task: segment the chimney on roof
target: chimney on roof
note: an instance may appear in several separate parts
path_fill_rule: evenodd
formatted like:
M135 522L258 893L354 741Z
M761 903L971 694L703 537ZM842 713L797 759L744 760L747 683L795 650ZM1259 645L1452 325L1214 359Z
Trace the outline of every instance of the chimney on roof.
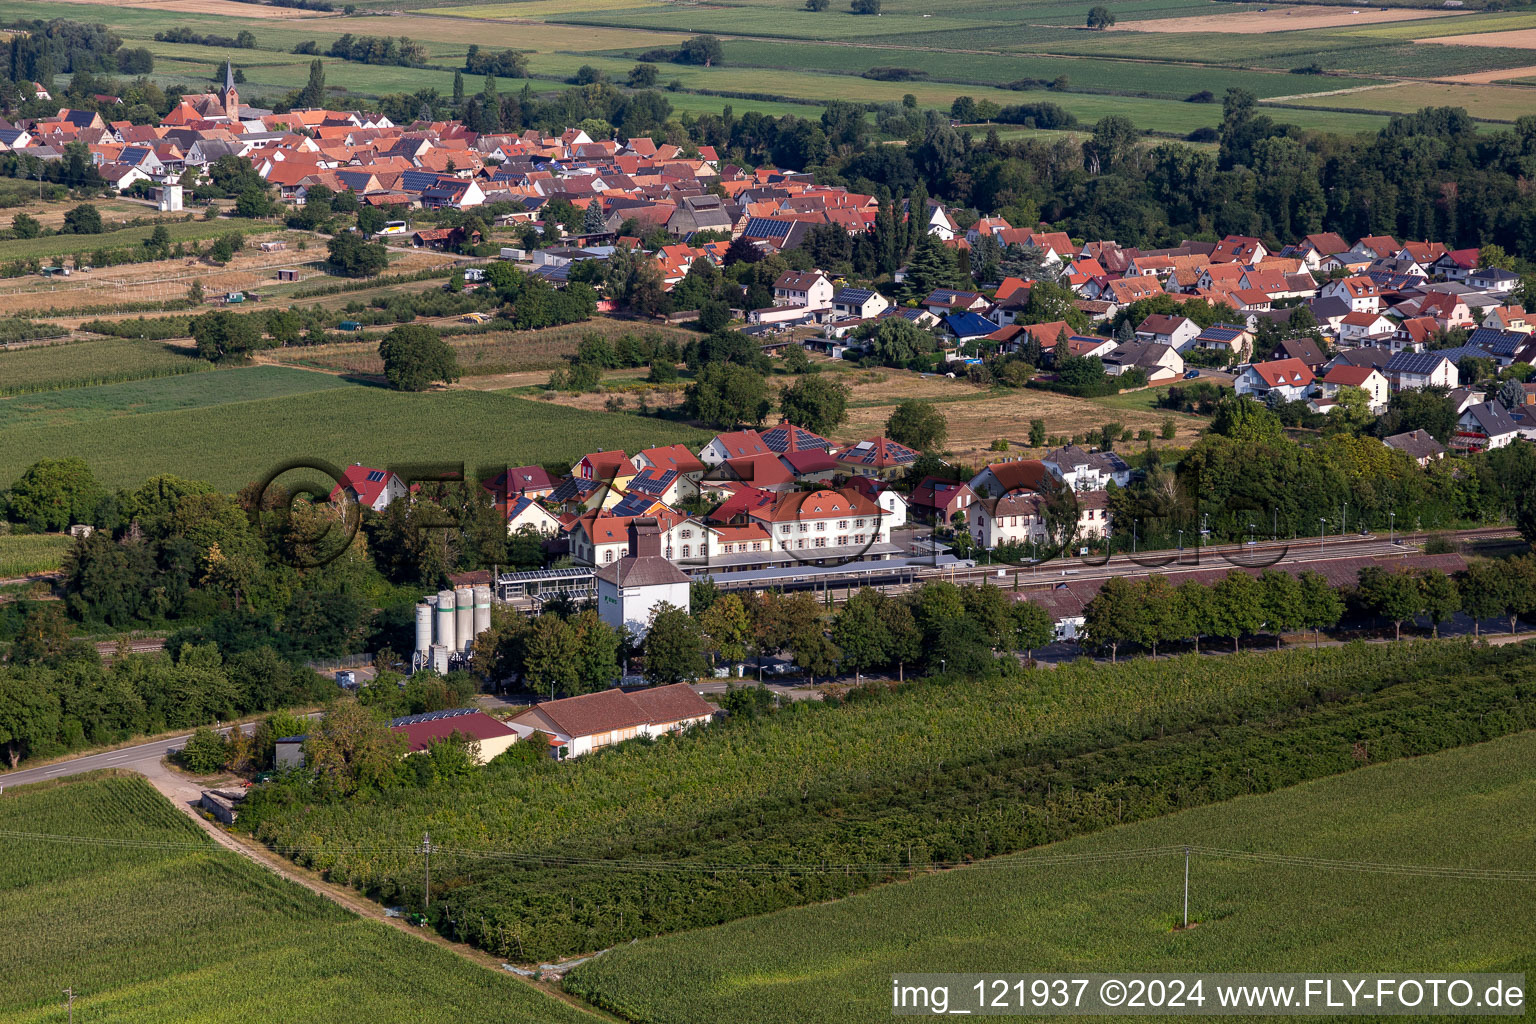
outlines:
M632 520L629 526L629 554L633 557L661 557L661 529L656 517L644 517Z

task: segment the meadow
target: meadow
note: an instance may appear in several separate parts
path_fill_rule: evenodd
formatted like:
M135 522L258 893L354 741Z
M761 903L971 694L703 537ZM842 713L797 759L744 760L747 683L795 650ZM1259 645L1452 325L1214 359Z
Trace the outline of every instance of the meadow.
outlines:
M500 972L359 917L217 845L139 777L84 777L78 781L13 788L0 797L0 829L5 830L7 855L0 867L0 912L11 925L6 971L0 973L0 1015L11 1024L50 1024L64 1019L61 991L73 988L75 1020L139 1024L197 1020L201 1024L245 1024L257 1020L281 1020L288 1024L372 1024L388 1020L485 1024L513 1019L541 1024L567 1024L596 1019ZM71 837L68 842L26 838L24 834Z
M620 947L572 972L566 988L639 1024L688 1024L706 1019L765 1024L828 1019L872 1023L890 1019L890 975L899 972L1435 971L1536 972L1536 922L1528 912L1530 883L1419 877L1196 854L1191 865L1189 931L1173 930L1181 917L1182 845L1329 860L1536 871L1528 824L1536 813L1535 732L1525 732L1478 745L1384 765L1158 818L840 900ZM1139 858L1130 851L1170 848L1163 856Z
M932 681L891 692L878 689L844 705L798 702L775 715L647 744L628 744L572 764L493 767L461 790L397 792L333 803L281 788L253 798L241 821L275 849L387 902L420 903L422 885L413 859L395 851L427 827L442 850L444 879L430 901L442 928L504 957L524 961L605 948L646 936L690 930L787 906L835 899L937 865L969 862L1187 808L1358 768L1362 748L1375 760L1426 753L1536 726L1529 705L1533 645L1477 650L1468 644L1426 643L1098 665L1085 661L1004 680Z
M208 370L211 366L207 362L160 343L127 339L94 339L35 346L0 352L0 395L19 395L118 382L179 375ZM9 416L8 404L0 403L0 424Z
M59 568L74 539L66 535L54 534L0 535L0 579L7 579L55 570Z
M131 487L160 472L206 481L229 492L262 478L275 464L297 458L323 458L341 467L356 461L384 465L430 462L515 465L576 460L585 452L622 447L628 450L680 441L697 448L710 434L663 420L569 409L491 392L450 391L409 394L360 385L187 408L84 418L60 427L32 422L0 428L0 480L12 480L39 457L81 453L105 487ZM50 416L75 416L62 404L50 409ZM157 401L177 402L172 388Z

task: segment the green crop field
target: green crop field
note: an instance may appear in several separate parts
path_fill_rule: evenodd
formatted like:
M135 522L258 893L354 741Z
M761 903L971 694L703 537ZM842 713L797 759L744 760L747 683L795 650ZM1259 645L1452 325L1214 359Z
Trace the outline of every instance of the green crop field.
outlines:
M1232 87L1244 88L1261 98L1369 85L1368 79L1243 71L1135 61L1061 57L1031 57L994 54L956 54L895 49L814 44L772 43L754 40L732 40L725 45L726 65L858 74L872 67L903 67L927 73L931 81L994 85L1032 78L1048 82L1067 75L1070 88L1085 88L1096 91L1181 99L1199 90L1190 88L1191 73L1199 73L1201 87L1219 94Z
M54 258L71 254L124 248L142 245L158 225L147 224L141 226L108 230L98 234L67 234L25 239L0 240L0 262L31 258ZM213 221L164 221L158 223L169 231L171 243L201 241L227 234L270 234L276 229L270 224L221 219ZM92 271L110 276L111 267Z
M57 569L62 565L64 557L73 543L73 538L66 535L50 534L12 535L0 535L0 579L17 577Z
M274 399L347 387L346 383L330 375L276 366L226 368L188 378L169 377L45 392L0 400L0 429L27 427L54 430L100 420L178 410L189 410L255 400ZM179 357L190 362L197 362L184 355Z
M218 1024L282 1021L287 1024L376 1024L382 1021L571 1024L596 1018L533 989L507 974L475 964L376 922L356 918L328 901L220 847L141 779L88 777L78 781L13 789L0 797L0 828L7 830L6 855L0 869L0 912L10 925L5 971L0 973L0 1015L10 1024L53 1024L64 1019L61 990L73 988L75 1020L143 1024L183 1021ZM16 833L79 838L63 842L21 838Z
M444 881L431 906L454 919L456 932L502 956L525 961L604 948L652 935L688 930L787 906L838 898L928 865L969 861L1359 767L1353 752L1364 742L1377 760L1443 749L1536 725L1525 674L1536 661L1536 646L1479 649L1456 643L1184 658L1104 666L1085 661L1008 680L921 684L837 707L805 702L765 719L728 724L691 736L623 746L570 764L490 768L467 791L399 790L339 804L281 791L273 802L254 796L241 819L259 838L386 901L420 901L421 883L414 859L400 852L426 827L443 849Z
M35 346L0 352L0 395L17 395L109 383L179 375L208 370L211 364L161 343L116 338ZM9 415L7 404L0 401L0 423Z
M744 1024L793 1024L835 1007L840 1022L889 1020L891 974L901 972L1480 971L1536 972L1536 920L1529 912L1532 884L1350 871L1198 855L1191 864L1190 915L1199 927L1173 932L1182 908L1182 844L1348 862L1391 862L1536 871L1529 825L1536 813L1536 733L1527 733L1188 811L818 906L789 910L712 929L621 946L571 974L566 988L642 1024L676 1024L727 1019ZM1171 846L1171 855L1103 862L1055 860Z
M0 480L13 480L36 459L74 452L84 456L101 482L108 487L133 486L158 472L199 479L231 491L263 477L276 463L315 456L341 466L358 461L383 464L466 461L471 468L489 464L516 465L578 459L585 452L623 447L627 450L675 442L702 444L708 433L664 420L580 410L488 392L399 393L376 387L348 385L335 389L165 411L118 414L57 427L32 422L0 428ZM169 391L156 399L162 404L177 401Z

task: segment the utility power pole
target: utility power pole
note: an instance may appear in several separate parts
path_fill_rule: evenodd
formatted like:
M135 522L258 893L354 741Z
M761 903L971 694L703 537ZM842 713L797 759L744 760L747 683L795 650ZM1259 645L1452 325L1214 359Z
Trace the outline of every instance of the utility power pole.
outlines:
M72 1013L73 991L72 987L63 990L67 1000L68 1021L72 1024L73 1017Z
M430 908L430 861L431 845L429 832L424 832L423 845L423 851L425 855L425 878L424 901L424 910Z
M1184 846L1184 891L1183 914L1183 928L1187 930L1189 926L1188 912L1189 900L1189 873L1190 847Z

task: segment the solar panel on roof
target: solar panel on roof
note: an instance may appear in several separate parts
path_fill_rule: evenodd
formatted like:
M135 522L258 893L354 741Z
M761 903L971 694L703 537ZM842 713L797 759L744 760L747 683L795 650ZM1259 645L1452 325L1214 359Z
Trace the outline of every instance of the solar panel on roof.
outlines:
M383 471L376 470L368 471L367 480L371 482L382 482L386 476Z
M459 708L399 717L391 720L390 727L396 727L407 726L448 719L478 713L478 708Z

